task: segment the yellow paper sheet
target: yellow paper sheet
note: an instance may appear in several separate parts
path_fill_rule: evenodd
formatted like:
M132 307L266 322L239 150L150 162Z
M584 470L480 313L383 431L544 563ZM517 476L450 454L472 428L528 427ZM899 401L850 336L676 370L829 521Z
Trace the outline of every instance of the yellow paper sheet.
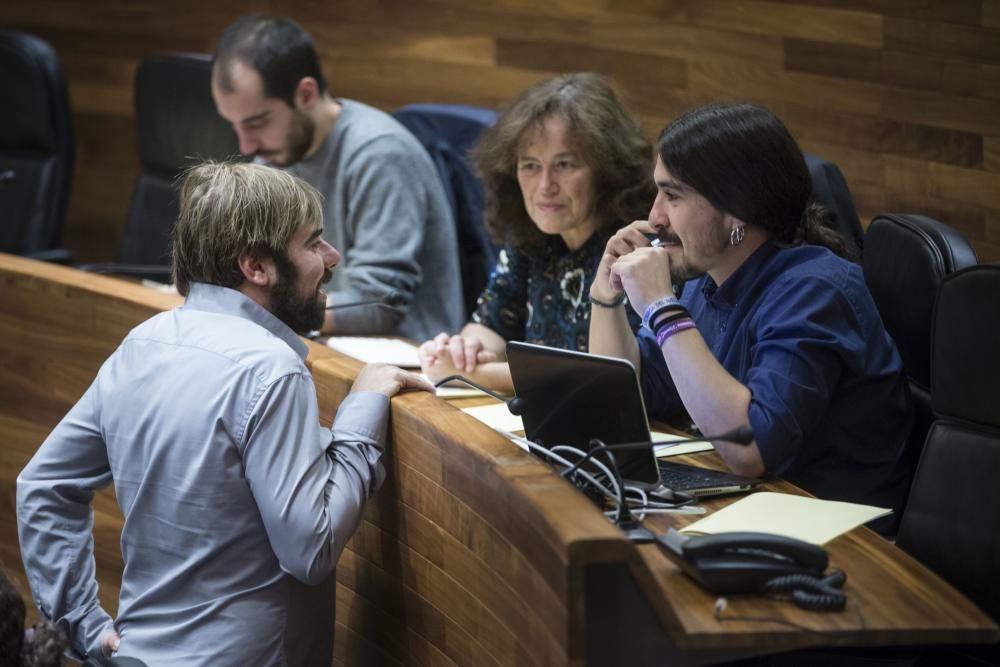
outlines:
M481 406L462 408L462 411L477 419L495 430L511 432L523 432L524 427L520 417L512 414L508 409L506 404L500 403Z
M852 503L829 501L795 495L770 492L756 492L684 528L680 532L687 534L713 534L737 531L763 532L782 535L821 545L871 520L892 513L890 509Z

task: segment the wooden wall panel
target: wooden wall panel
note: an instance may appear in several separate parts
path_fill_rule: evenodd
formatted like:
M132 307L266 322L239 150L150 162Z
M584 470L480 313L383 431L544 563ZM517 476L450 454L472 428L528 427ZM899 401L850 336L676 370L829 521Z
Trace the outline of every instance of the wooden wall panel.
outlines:
M753 99L783 115L803 144L840 161L865 219L892 205L930 214L969 230L983 260L1000 260L1000 192L992 175L1000 171L1000 0L557 0L500 0L486 4L459 0L226 0L209 4L187 0L96 0L87 4L69 0L10 1L0 6L0 27L34 32L49 40L60 54L69 80L77 128L78 159L66 241L82 261L113 256L138 166L131 113L131 82L137 62L145 55L164 50L210 51L221 29L239 13L253 9L292 15L315 34L335 93L389 109L414 101L438 101L496 107L529 84L564 70L596 70L616 78L650 138L672 117L697 104L724 99Z

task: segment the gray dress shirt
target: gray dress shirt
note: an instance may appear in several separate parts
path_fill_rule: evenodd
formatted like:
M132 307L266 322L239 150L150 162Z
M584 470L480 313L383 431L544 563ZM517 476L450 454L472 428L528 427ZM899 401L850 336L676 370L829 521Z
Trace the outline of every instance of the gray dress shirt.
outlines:
M365 502L385 476L379 460L386 431L389 399L379 393L351 393L341 404L331 432L320 425L314 383L304 363L307 347L286 325L238 291L196 283L182 307L157 315L134 329L105 363L87 392L44 442L17 480L18 527L24 564L39 610L65 630L76 648L97 653L101 636L113 626L122 637L118 655L135 656L156 667L175 665L330 665L334 619L336 561L361 519ZM112 482L125 520L120 539L124 568L117 619L112 620L99 604L93 554L91 501L96 490Z

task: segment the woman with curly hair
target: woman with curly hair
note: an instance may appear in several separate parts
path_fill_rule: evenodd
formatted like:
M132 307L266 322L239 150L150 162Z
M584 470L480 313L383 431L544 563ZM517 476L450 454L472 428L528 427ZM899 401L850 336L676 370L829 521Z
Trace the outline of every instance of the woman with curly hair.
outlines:
M495 269L469 323L457 334L442 333L419 347L423 371L434 381L458 372L488 387L507 391L513 387L505 358L506 341L515 340L586 352L588 345L591 283L608 239L622 226L645 217L655 193L651 183L652 148L608 81L593 73L573 73L542 82L521 93L501 115L495 126L486 131L471 155L486 191L485 223L494 239L503 244Z

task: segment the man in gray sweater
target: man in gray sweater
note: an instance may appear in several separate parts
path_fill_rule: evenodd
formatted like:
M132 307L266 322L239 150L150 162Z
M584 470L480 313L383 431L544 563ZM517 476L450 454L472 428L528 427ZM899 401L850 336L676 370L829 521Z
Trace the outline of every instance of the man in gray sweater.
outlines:
M335 98L329 93L311 37L292 20L276 17L247 14L225 30L214 55L212 89L218 111L235 129L242 153L291 172L313 185L323 196L325 239L343 253L344 261L331 283L324 334L392 334L422 340L459 328L464 320L456 232L450 205L433 164L423 147L405 128L383 112L351 100ZM338 308L356 302L375 302Z

